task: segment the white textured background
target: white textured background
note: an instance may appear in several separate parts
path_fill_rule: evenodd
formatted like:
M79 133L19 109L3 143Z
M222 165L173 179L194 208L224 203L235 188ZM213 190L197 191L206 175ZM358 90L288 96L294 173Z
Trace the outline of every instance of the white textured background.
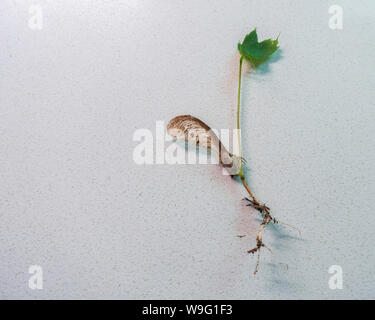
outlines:
M375 298L374 205L374 109L375 1L160 1L142 0L120 1L0 1L0 298L61 298L238 298L243 299L278 298ZM137 128L155 129L155 120L168 120L178 114L192 113L215 128L232 128L235 122L238 63L237 42L256 25L261 39L277 36L280 31L281 51L254 73L245 73L243 84L242 117L245 156L248 160L250 184L258 197L272 208L276 217L302 229L302 239L293 230L269 226L264 239L274 252L273 256L264 251L258 276L251 275L257 258L246 255L246 250L254 246L254 237L239 239L234 236L246 230L254 230L260 221L240 200L246 194L238 183L221 175L219 167L194 165L178 166L159 165L141 166L134 164L132 135ZM331 30L328 26L330 4L340 4L344 10L344 30ZM44 290L28 289L28 267L35 264L43 266ZM29 4L38 4L43 8L44 22L42 31L28 28ZM328 267L334 264L343 266L343 290L330 290ZM278 264L279 260L289 264L289 270Z

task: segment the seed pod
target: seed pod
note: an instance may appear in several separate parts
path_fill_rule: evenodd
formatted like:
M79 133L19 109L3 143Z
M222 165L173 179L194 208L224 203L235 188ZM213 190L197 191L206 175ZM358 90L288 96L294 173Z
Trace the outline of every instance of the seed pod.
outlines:
M236 175L240 172L241 166L241 158L229 153L228 151L217 136L208 125L199 119L189 115L181 115L170 120L167 126L167 133L175 139L181 139L193 144L207 149L217 156L220 165L225 168L230 175Z

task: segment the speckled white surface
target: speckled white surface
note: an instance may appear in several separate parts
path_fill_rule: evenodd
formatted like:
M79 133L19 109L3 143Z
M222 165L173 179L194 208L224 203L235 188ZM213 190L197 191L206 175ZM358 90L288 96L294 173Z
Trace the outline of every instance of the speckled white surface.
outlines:
M63 298L158 298L278 299L283 298L375 298L374 205L374 52L375 6L373 1L168 1L133 0L120 1L0 1L0 297L30 299ZM168 120L178 114L192 113L216 128L234 127L238 65L237 42L256 25L261 38L275 36L280 32L281 51L254 73L245 73L242 96L244 152L250 167L250 183L257 196L271 207L279 219L302 229L302 240L293 230L271 227L265 232L265 240L275 254L264 253L258 275L252 276L256 258L245 253L254 244L254 238L237 239L236 234L257 228L259 220L240 200L246 194L239 184L221 175L219 167L194 165L178 166L160 165L138 166L133 161L133 132L138 128L154 129L156 120ZM328 6L337 3L344 8L344 30L328 29ZM28 268L34 264L44 267L44 290L30 290ZM28 29L29 4L42 6L44 17L43 30ZM343 268L343 290L330 290L328 267L335 264ZM280 265L279 261L289 263L288 272Z

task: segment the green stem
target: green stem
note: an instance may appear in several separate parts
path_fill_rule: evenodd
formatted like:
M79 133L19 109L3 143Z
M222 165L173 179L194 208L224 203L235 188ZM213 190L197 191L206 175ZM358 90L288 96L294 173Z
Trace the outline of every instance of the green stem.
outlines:
M240 103L241 85L242 65L244 57L243 54L240 59L239 68L239 83L238 88L237 109L237 122L238 136L239 156L241 157L241 141L240 120ZM250 196L256 204L260 205L259 201L256 199L251 190L247 184L244 174L243 169L242 160L241 163L240 171L238 175L241 179L241 181L243 185L249 194Z
M240 120L240 103L241 85L242 65L244 57L243 54L240 59L239 70L239 83L238 88L237 109L237 121L238 137L239 155L241 158L241 141ZM242 160L241 163L240 171L238 175L241 179L241 181L248 193L255 203L260 206L260 203L253 194L246 181L243 169Z
M240 101L241 89L241 85L242 65L244 57L243 55L242 55L240 59L239 68L239 80L238 89L237 108L237 123L238 137L238 141L239 155L241 158L241 140L240 121ZM244 177L242 162L241 163L240 171L238 175L243 179Z

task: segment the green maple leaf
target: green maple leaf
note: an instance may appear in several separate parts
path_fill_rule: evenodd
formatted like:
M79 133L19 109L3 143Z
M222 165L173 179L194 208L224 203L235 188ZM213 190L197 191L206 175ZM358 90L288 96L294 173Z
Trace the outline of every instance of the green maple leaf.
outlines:
M269 39L265 40L261 42L258 42L258 38L257 33L255 28L252 32L246 35L242 43L238 43L238 49L242 56L246 58L249 61L255 66L257 66L269 58L278 48L278 36L275 40Z

